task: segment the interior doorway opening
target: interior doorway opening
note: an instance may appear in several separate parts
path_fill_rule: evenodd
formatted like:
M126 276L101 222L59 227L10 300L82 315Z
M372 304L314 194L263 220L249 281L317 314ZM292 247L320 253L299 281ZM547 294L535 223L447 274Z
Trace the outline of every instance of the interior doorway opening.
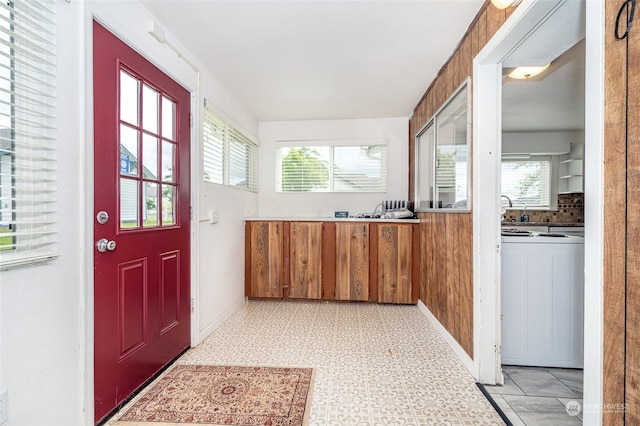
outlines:
M506 59L530 60L550 55L558 56L586 35L586 85L589 89L585 96L585 198L590 201L585 207L585 216L589 219L585 228L585 306L589 306L589 315L585 324L585 359L584 404L599 404L601 397L602 295L600 290L602 279L601 251L602 231L602 194L602 148L603 141L602 130L603 82L602 67L603 59L602 30L603 8L590 2L552 1L523 2L474 60L474 118L473 210L474 218L474 321L478 326L475 338L476 365L480 382L487 384L503 384L501 364L500 295L501 268L500 255L501 246L500 167L502 151L502 71ZM597 413L585 413L585 422L598 418ZM593 21L595 25L584 25L588 21Z

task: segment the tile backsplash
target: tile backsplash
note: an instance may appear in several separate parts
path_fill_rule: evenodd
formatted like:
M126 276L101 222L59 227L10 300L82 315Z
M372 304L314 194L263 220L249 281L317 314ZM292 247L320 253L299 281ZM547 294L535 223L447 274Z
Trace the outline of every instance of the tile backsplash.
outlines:
M584 223L584 193L572 193L568 194L558 194L558 211L546 211L526 210L530 222L555 223ZM520 217L524 214L524 210L508 210L504 218L504 222L520 222Z

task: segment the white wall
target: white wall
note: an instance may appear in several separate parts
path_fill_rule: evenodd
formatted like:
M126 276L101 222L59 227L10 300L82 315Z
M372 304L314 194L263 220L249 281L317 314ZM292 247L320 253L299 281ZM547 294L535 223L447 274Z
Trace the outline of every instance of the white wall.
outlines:
M57 5L58 17L59 98L58 121L59 153L59 260L45 265L0 272L0 389L8 392L8 425L70 425L91 424L93 417L92 347L93 249L93 160L91 49L91 22L93 16L193 93L192 109L197 119L193 140L199 136L201 106L203 97L236 126L255 138L258 130L257 121L213 75L202 71L199 96L195 97L198 84L197 73L165 45L159 43L146 32L146 20L154 17L137 1L59 1ZM193 341L199 341L244 301L243 292L243 217L257 215L257 195L220 186L200 183L200 145L193 141L192 169L192 191L196 215L192 232L194 254L203 254L202 258L194 257L194 293L199 296ZM214 225L199 222L200 214L210 208L219 210L220 224ZM165 27L166 38L199 68L203 68Z
M259 215L263 217L314 217L318 216L332 217L336 210L346 210L351 215L364 212L372 212L378 203L385 199L402 200L408 199L408 118L388 118L380 119L329 120L274 122L260 122L259 133L261 144L259 150ZM275 192L275 156L276 142L286 140L357 140L382 139L387 140L388 172L387 193L300 193L290 194Z
M84 64L80 54L83 44L82 5L59 2L58 30L58 44L63 47L58 50L59 99L58 108L58 136L60 143L58 170L59 188L59 251L61 255L56 261L43 265L0 272L0 316L2 345L0 356L0 389L7 391L7 412L9 425L60 425L83 424L83 386L85 339L84 334L84 301L86 284L84 280L85 236L82 214L84 210L83 129L85 111L84 107L83 74Z

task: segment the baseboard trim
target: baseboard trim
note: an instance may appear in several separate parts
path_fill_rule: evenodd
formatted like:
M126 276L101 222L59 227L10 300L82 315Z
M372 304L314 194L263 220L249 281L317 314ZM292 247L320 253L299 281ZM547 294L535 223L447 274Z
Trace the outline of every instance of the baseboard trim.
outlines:
M428 308L421 300L418 300L417 307L435 328L443 338L463 364L476 380L478 380L478 374L476 365L474 361L466 352L462 347L455 339L438 320Z

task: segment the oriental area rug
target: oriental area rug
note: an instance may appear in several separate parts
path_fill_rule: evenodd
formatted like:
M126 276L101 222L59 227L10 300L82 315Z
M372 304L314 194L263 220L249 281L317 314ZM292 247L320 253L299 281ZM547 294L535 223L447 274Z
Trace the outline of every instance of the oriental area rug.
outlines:
M175 365L137 399L112 425L117 426L126 426L211 425L238 425L301 426L307 424L311 403L311 396L314 373L312 368L283 368L197 365Z

